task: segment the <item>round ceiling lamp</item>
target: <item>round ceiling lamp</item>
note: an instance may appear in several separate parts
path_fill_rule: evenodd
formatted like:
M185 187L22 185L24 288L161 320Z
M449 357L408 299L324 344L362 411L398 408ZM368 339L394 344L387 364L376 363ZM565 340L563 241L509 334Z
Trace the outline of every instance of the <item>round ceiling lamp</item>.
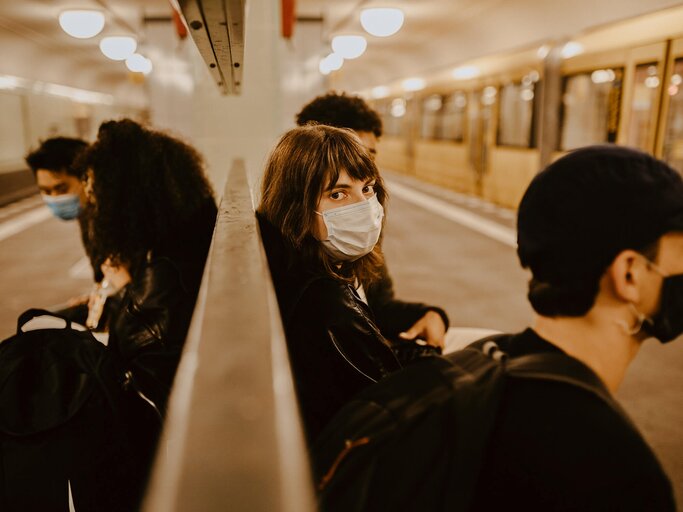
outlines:
M105 56L113 60L124 60L133 55L137 47L137 43L135 39L129 36L112 36L103 38L100 42L100 49Z
M103 30L105 22L105 18L102 12L95 10L65 10L59 16L59 23L62 29L69 35L75 38L82 39L90 38L95 36Z
M394 8L369 8L361 10L360 21L363 28L371 35L379 37L388 37L398 32L404 23L404 14L400 9Z
M365 51L367 47L367 42L364 36L357 35L340 35L333 38L331 45L334 53L341 55L345 59L354 59L362 55Z
M342 56L336 53L332 53L320 61L319 70L325 75L326 75L333 71L339 70L342 67L344 59Z
M412 78L409 78L402 81L401 84L402 88L406 91L412 92L417 91L424 89L426 85L426 81L421 78L416 77Z
M127 68L132 72L138 72L142 73L146 75L150 73L153 67L151 60L138 53L135 53L126 59L125 63Z

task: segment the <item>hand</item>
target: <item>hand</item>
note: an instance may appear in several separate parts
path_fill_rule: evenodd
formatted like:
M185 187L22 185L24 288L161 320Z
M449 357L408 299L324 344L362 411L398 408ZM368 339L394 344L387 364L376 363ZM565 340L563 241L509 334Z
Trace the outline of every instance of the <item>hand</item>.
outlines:
M132 280L128 268L124 263L117 266L114 266L108 257L107 260L100 266L105 279L112 286L114 290L118 290L122 288Z
M446 327L440 315L434 311L430 310L412 326L407 330L399 334L400 339L411 340L420 338L426 341L429 345L444 348L445 344L445 337Z

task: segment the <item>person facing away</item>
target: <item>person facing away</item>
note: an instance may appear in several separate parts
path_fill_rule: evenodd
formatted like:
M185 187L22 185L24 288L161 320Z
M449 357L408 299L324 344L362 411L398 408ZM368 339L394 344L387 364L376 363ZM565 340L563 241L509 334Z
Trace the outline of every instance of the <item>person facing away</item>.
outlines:
M550 352L581 362L610 401L569 384L521 379L508 380L477 488L473 510L630 510L667 511L675 509L671 485L653 452L629 418L612 398L644 341L651 336L666 344L683 333L683 180L663 162L638 151L615 146L595 146L576 150L553 163L533 179L518 208L518 253L521 264L532 272L527 296L537 315L531 327L498 343L512 357Z
M88 217L88 227L94 254L105 277L117 292L111 299L108 324L109 337L108 346L129 372L137 387L163 413L190 323L215 223L217 211L211 187L204 173L201 157L192 147L168 135L148 129L129 119L105 122L100 126L97 140L79 159L78 165L86 170L85 193L92 212Z
M369 285L366 290L367 300L374 312L377 325L385 336L391 339L401 338L406 340L421 339L432 345L443 348L445 334L448 329L448 318L445 312L440 308L432 306L421 316L416 318L412 312L424 310L422 303L416 309L412 303L401 301L395 298L393 283L385 262L379 268L379 278ZM382 122L377 112L370 107L362 98L331 92L316 98L303 107L296 117L296 125L303 126L310 123L315 123L353 130L374 160L378 140L382 134Z
M383 260L378 242L383 225L386 191L373 160L352 131L321 125L294 128L283 136L269 157L262 182L262 197L257 213L280 307L304 423L309 441L313 440L333 415L359 391L401 367L390 341L383 336L374 320L374 313L363 292L378 276ZM429 306L413 304L410 314L415 318L423 317ZM413 343L416 358L434 353L434 347L422 347Z

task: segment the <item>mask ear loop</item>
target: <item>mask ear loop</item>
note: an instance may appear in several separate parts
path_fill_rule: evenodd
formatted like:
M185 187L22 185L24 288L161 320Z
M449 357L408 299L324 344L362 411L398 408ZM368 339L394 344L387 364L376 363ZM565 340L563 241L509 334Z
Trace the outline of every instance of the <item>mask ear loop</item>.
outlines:
M633 303L629 302L629 306L634 314L635 316L635 323L633 326L629 326L627 322L623 320L615 320L615 322L627 335L632 336L640 332L644 324L648 319L646 315L638 311Z

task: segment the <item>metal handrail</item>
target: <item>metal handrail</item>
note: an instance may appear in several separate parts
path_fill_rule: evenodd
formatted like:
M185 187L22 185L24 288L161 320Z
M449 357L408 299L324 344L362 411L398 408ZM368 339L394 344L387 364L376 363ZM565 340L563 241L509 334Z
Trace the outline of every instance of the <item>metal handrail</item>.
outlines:
M280 316L251 200L244 163L239 160L234 162L228 177L197 304L170 400L170 406L143 511L307 511L315 509L310 473Z

